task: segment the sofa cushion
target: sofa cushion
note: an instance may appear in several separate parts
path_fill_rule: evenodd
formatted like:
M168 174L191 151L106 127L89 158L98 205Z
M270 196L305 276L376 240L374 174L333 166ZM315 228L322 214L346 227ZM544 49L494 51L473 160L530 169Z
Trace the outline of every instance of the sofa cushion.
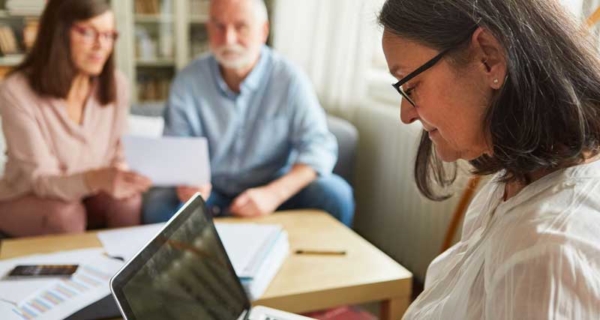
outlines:
M331 115L327 115L327 120L328 128L336 138L339 146L338 161L333 171L336 174L342 177L351 184L352 184L356 151L358 140L358 132L355 126L346 120ZM138 117L137 118L141 123L145 117L158 117L162 120L163 111L165 107L164 103L148 103L146 104L134 105L131 109L131 114ZM135 129L139 126L129 123L133 127L131 132L135 134ZM147 129L153 126L148 122ZM140 124L140 128L145 127Z
M129 128L128 133L137 136L152 137L154 138L162 136L163 131L164 127L164 119L161 117L144 116L140 115L130 114L128 119L129 123Z

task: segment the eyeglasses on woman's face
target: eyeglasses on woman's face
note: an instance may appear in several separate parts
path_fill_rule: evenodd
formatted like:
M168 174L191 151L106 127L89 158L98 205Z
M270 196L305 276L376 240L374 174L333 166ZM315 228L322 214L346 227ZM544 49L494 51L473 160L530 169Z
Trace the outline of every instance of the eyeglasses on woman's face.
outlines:
M119 36L119 32L115 31L100 32L95 29L91 27L80 26L78 25L73 25L72 28L81 38L82 42L86 44L93 44L101 39L105 43L111 44L111 45L115 43Z
M415 103L410 97L412 89L404 90L403 85L414 78L432 67L437 63L450 51L455 48L453 47L444 50L430 60L425 63L414 71L405 77L401 79L396 83L392 85L404 99L406 99L413 107L417 107ZM465 41L477 30L478 26L476 24L468 34L470 36L466 38Z
M415 77L434 66L438 62L440 61L442 57L450 51L450 49L446 49L427 62L405 77L400 80L396 83L392 85L404 99L406 99L413 107L417 107L416 106L415 102L410 98L411 90L406 91L402 86Z

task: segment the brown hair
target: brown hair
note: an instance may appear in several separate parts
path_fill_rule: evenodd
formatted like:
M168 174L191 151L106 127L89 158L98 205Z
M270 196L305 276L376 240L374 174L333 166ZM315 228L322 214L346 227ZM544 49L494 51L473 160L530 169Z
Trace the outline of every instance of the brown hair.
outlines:
M39 29L35 44L22 63L12 72L22 72L26 75L33 90L43 96L49 96L57 98L66 98L70 90L73 80L78 72L72 60L70 48L70 28L76 22L90 19L111 10L109 2L105 0L49 0L42 15ZM99 89L97 98L103 106L115 102L116 96L114 53L111 53L98 79Z
M588 34L579 29L567 15L557 1L540 0L387 0L378 19L386 30L398 36L413 40L440 51L451 48L459 48L448 56L451 62L464 55L466 51L461 43L476 25L490 31L503 46L507 59L508 74L505 85L498 93L487 110L484 126L490 134L494 151L492 156L483 156L471 162L476 174L485 175L500 172L503 181L520 181L529 183L532 172L569 166L582 162L586 153L597 155L600 147L600 63ZM431 141L425 132L422 137L415 165L415 176L418 188L429 199L440 200L447 197L436 192L437 187L447 188L454 182L456 171L449 172L436 154Z

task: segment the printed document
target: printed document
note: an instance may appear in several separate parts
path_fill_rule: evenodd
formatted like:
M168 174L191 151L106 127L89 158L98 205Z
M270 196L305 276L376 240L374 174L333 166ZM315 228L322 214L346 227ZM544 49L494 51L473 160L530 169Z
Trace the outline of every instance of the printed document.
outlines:
M156 138L127 135L122 138L126 160L131 170L150 178L155 186L169 187L176 186L201 186L210 183L211 178L207 139L203 138L171 137L164 137Z

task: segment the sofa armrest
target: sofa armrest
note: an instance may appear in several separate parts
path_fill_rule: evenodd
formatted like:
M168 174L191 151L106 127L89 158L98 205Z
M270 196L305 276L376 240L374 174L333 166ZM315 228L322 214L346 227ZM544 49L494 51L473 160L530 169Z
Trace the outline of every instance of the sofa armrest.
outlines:
M327 119L328 128L336 138L338 143L338 160L334 168L333 172L346 180L351 186L353 182L354 169L358 141L358 131L353 124L343 119L328 114Z

